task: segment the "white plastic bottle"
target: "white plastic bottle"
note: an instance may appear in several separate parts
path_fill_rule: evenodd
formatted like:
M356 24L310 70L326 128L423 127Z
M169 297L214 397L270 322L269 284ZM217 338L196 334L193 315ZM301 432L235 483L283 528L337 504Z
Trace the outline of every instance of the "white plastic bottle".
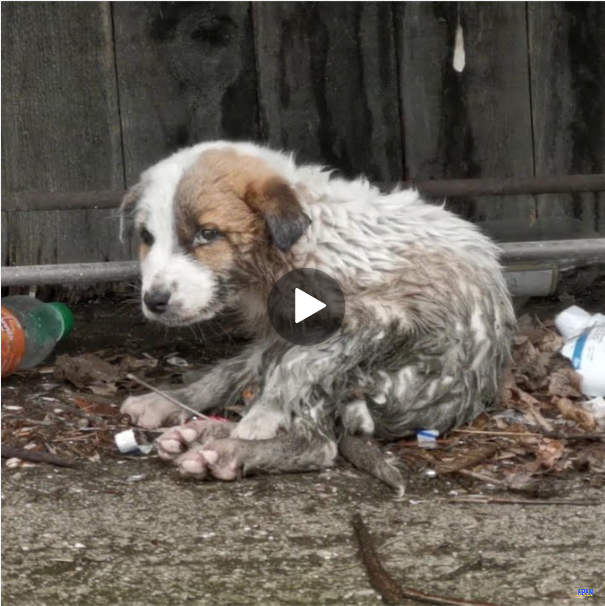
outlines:
M561 350L561 354L570 360L574 368L582 377L582 390L585 395L593 397L600 396L605 396L605 315L601 314L592 315L576 306L572 306L560 314L555 319L555 323L562 336L567 339Z

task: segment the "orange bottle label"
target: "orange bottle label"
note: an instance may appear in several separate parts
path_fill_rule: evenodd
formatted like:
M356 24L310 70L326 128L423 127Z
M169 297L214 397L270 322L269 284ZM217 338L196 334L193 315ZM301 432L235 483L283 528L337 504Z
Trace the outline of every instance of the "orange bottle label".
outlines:
M7 376L16 370L20 363L25 352L25 333L19 322L12 312L4 307L1 307L1 377Z

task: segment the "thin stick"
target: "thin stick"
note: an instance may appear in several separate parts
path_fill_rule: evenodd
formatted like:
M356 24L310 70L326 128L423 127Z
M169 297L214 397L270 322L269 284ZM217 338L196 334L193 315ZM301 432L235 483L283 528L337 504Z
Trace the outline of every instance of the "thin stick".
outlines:
M356 513L351 520L360 548L362 560L368 573L372 587L380 594L384 602L389 605L398 605L405 599L411 599L427 603L444 605L463 606L496 606L483 602L477 602L426 594L412 588L403 588L384 568L378 557L376 548L367 528L360 514Z
M363 562L367 570L370 582L373 588L381 595L384 602L389 605L397 605L405 598L403 589L390 575L384 568L378 557L376 550L367 528L360 514L355 512L352 519L352 524L360 549Z
M34 451L6 446L1 446L1 454L2 458L18 458L25 461L34 462L41 462L58 466L74 468L79 466L78 463L70 461L56 455L47 452L39 451Z
M460 455L450 462L445 463L441 462L435 465L435 471L441 475L451 473L458 472L468 467L472 467L496 454L501 449L498 445L491 443L479 447L466 454Z
M605 438L605 432L572 433L568 434L560 432L546 431L540 433L526 432L512 432L498 431L476 430L455 429L451 433L481 434L485 435L523 437L529 436L542 437L546 437L554 439L561 439L580 440L584 439L591 440L597 440Z
M470 471L472 470L460 469L457 473L485 482L489 483L493 485L508 488L508 486L505 482L493 477L486 474Z
M564 499L510 499L498 497L486 497L481 494L476 496L470 496L458 497L448 500L448 502L457 503L496 504L511 504L534 505L560 505L583 506L591 506L600 505L602 502L596 499L575 500L573 499L568 500Z
M184 404L169 394L165 392L154 387L131 373L129 373L125 376L129 379L134 381L144 387L154 392L175 404L190 413L194 416L207 420L209 420L209 417L203 414Z
M472 430L456 429L452 431L456 433L478 434L498 436L510 436L519 437L532 436L536 436L540 437L545 435L543 433L521 432L510 432L498 431L476 430Z
M605 439L605 432L579 433L568 434L557 432L551 432L544 435L550 438L557 439L580 440L584 439L589 440L600 440Z

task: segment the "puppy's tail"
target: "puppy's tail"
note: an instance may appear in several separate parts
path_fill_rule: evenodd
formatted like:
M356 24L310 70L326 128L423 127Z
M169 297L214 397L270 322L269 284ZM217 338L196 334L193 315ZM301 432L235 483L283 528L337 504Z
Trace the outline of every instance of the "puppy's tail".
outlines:
M369 474L385 483L397 491L398 497L402 497L405 492L405 481L399 469L395 466L393 462L387 459L375 441L368 438L364 438L344 433L339 442L339 451L342 456L357 468Z

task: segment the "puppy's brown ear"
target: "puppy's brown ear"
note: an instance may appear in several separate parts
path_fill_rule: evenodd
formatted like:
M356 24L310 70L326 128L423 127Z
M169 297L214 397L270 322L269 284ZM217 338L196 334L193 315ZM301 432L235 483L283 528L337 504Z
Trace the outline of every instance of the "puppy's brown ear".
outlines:
M120 239L122 242L126 238L132 237L134 229L134 221L137 204L140 198L140 187L136 185L127 191L123 198L119 209L120 221Z
M261 182L251 182L246 189L244 200L249 206L263 216L271 242L281 251L286 252L299 240L311 222L304 212L294 191L288 183L277 177L272 177Z

